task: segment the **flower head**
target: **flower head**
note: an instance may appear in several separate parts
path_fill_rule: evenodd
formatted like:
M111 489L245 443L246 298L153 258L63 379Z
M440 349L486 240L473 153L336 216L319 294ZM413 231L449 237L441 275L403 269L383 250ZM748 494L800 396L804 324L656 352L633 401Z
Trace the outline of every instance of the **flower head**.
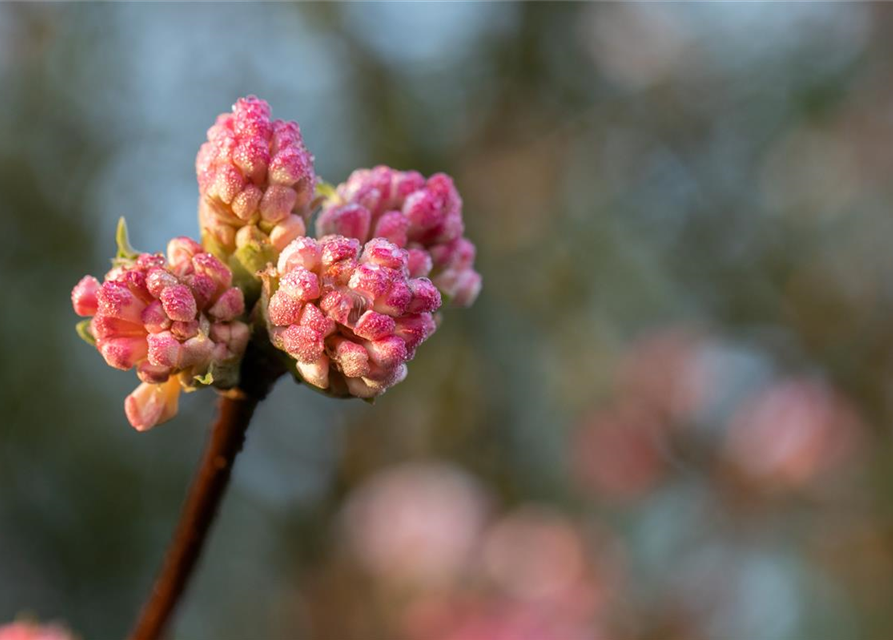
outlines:
M427 277L410 277L408 251L385 239L375 238L362 245L357 239L331 234L318 241L307 237L298 238L285 248L279 257L277 266L261 274L264 281L264 310L273 344L293 357L297 372L304 381L335 396L369 398L379 395L405 377L407 361L413 357L417 347L436 330L433 314L441 305L440 293Z
M180 237L169 242L167 259L160 254L137 254L127 259L119 259L101 283L91 276L85 276L72 290L72 302L76 314L87 317L86 333L109 365L125 371L135 367L142 384L127 399L125 405L127 417L136 429L144 430L169 419L176 413L180 386L195 387L197 378L210 374L215 386L225 387L234 385L237 366L249 339L249 327L237 319L244 314L244 300L240 290L231 286L232 274L226 266L190 238Z
M267 102L252 96L237 100L230 113L221 114L207 133L208 141L201 146L195 162L200 194L199 215L203 241L210 250L213 246L218 253L229 255L244 246L271 245L278 252L292 240L305 233L305 222L316 184L312 157L304 145L300 129L296 122L271 119L271 109Z
M325 204L316 224L317 235L340 234L365 242L371 238L384 238L399 247L407 250L409 275L413 277L430 276L433 282L454 306L471 306L481 289L481 276L474 270L475 246L463 236L462 201L449 175L438 173L426 179L416 171L398 171L385 166L354 171Z

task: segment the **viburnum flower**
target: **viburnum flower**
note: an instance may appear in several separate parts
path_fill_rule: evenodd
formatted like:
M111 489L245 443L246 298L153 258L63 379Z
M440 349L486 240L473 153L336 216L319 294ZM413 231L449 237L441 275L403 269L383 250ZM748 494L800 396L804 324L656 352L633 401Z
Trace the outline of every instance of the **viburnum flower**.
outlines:
M272 119L268 103L253 96L241 99L210 128L196 159L202 245L185 237L171 240L166 255L135 252L129 245L122 218L118 234L118 255L103 282L86 275L71 292L75 313L88 319L78 324L78 333L98 350L109 365L124 370L135 368L141 383L125 400L126 417L137 430L146 430L176 415L180 391L210 386L226 390L171 548L131 636L135 640L158 640L197 560L256 407L285 372L333 397L372 399L404 379L417 347L436 331L443 293L453 305L470 306L481 289L481 277L474 269L475 246L463 237L462 202L451 178L441 173L426 179L416 172L399 172L385 167L357 171L335 191L317 183L312 160L296 123ZM312 239L306 228L311 213L327 197Z
M252 276L296 237L304 235L316 184L312 157L304 145L299 125L293 121L272 120L269 103L252 96L237 100L230 113L221 114L207 133L208 141L201 146L196 159L196 169L200 195L199 215L203 245L223 260L242 250L235 258Z
M384 238L374 238L362 246L359 240L331 234L317 241L308 237L296 238L280 255L276 267L263 272L264 292L262 303L272 343L294 359L297 374L306 382L335 396L375 397L405 378L407 361L413 357L417 347L436 330L433 314L441 305L440 292L426 277L410 277L410 253Z
M136 429L145 430L176 415L180 389L210 383L223 388L234 386L237 381L237 366L250 336L249 327L238 319L246 311L242 291L232 286L232 273L222 262L189 238L181 237L169 241L166 258L160 254L136 253L125 247L102 283L92 276L85 276L72 290L72 304L77 315L92 318L81 325L82 335L92 341L109 366L124 370L135 368L142 383L125 401L125 414Z
M481 289L481 275L473 269L476 246L463 236L462 200L451 178L441 172L426 179L417 171L399 171L386 166L379 166L372 169L360 169L353 172L325 202L316 223L316 235L339 234L365 242L371 238L383 238L408 251L408 273L413 277L429 276L452 305L468 307L473 303Z
M74 640L74 637L64 628L54 624L42 625L28 621L20 621L0 626L0 640Z

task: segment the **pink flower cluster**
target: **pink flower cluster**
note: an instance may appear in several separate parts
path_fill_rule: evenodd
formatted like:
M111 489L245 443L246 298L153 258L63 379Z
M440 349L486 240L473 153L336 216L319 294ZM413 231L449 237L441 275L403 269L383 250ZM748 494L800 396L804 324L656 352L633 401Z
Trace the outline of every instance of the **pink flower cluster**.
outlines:
M398 171L385 166L373 168L356 170L336 190L336 194L326 202L316 224L317 235L336 234L355 238L362 242L375 238L383 238L408 251L409 274L413 277L429 276L452 305L470 307L481 290L481 275L474 270L475 246L463 236L462 201L450 177L441 173L426 178L416 171Z
M30 622L15 622L0 626L0 640L74 640L72 635L65 629L56 625L40 625Z
M172 417L176 412L180 386L194 386L194 379L216 368L231 366L241 358L249 338L249 327L238 319L245 311L242 291L232 286L232 273L222 262L189 238L181 237L169 242L166 259L160 254L140 254L132 260L124 260L107 273L102 284L92 276L85 276L72 290L72 304L77 315L91 318L88 330L105 361L112 367L125 370L135 367L142 384L125 400L125 411L130 422L137 430L145 430Z
M403 172L384 167L356 171L327 199L316 223L317 241L307 236L307 221L317 200L313 161L296 123L272 119L269 104L253 96L239 99L230 112L218 116L196 158L202 246L186 238L174 239L166 256L136 253L126 242L126 229L119 227L119 258L102 283L88 275L75 288L71 296L77 314L93 318L78 325L83 337L95 345L110 366L126 370L135 367L142 383L124 402L129 421L143 431L174 416L181 387L213 386L226 389L238 384L239 364L251 335L248 326L239 320L255 303L262 282L265 291L253 317L266 319L269 342L292 357L282 356L302 379L336 397L375 397L404 378L416 348L435 331L442 293L452 305L469 306L481 290L481 276L474 270L475 246L463 236L462 201L451 179L443 173L426 178L414 171Z
M313 198L316 182L312 157L304 145L298 123L271 119L271 109L265 101L251 96L238 100L230 113L221 114L207 133L208 141L201 146L195 162L200 193L199 216L203 233L209 234L224 252L231 253L237 248L259 239L268 240L279 251L295 238L305 234L305 218L309 213L309 204Z
M358 239L329 234L318 241L308 237L297 238L282 251L277 266L263 273L271 342L295 358L297 371L306 382L336 396L375 397L406 376L406 362L412 358L417 347L435 331L436 324L432 314L441 306L441 294L428 278L411 276L411 253L384 238L374 238L362 245Z

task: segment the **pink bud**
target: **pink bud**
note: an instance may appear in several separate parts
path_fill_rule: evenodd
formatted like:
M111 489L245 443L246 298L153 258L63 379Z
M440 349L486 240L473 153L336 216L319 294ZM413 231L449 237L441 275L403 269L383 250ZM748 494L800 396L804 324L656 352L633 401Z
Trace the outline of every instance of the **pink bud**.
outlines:
M245 310L244 297L241 289L233 287L227 290L222 294L208 311L208 314L213 318L224 321L232 320L243 314Z
M71 297L74 310L77 315L84 317L95 315L98 307L97 295L100 285L97 279L91 276L84 276L78 283L72 291Z
M231 359L235 357L241 357L247 346L250 336L250 330L247 325L241 322L230 322L226 323L215 323L211 326L210 335L211 339L215 343L214 360L219 361ZM224 347L222 355L218 355L217 347Z
M137 368L137 375L142 382L153 384L159 384L167 381L170 376L171 368L152 364L147 360L140 363Z
M479 294L482 286L482 280L479 274L471 268L462 270L448 270L438 275L434 280L438 287L447 295L451 297L451 303L455 306L466 307L471 306Z
M408 284L412 294L412 299L406 312L412 314L424 312L435 312L441 305L441 296L439 290L435 287L431 281L426 278L417 278L409 280Z
M147 344L145 338L141 337L116 337L98 341L97 346L101 354L109 366L127 371L147 356Z
M389 336L381 339L365 343L371 361L383 368L390 369L405 361L407 357L406 345L402 339L396 336Z
M360 248L360 243L357 239L334 235L325 237L320 240L321 250L321 262L324 267L328 267L338 262L346 260L355 260L358 256Z
M326 209L319 215L316 224L316 231L318 236L333 234L352 237L364 242L367 237L369 230L371 217L368 209L358 204L343 205Z
M327 357L323 356L313 363L306 363L299 361L296 362L296 367L304 380L310 384L323 389L329 387L329 361Z
M260 210L261 216L265 221L275 223L284 220L292 211L297 199L297 194L293 189L283 186L273 185L268 187L260 203Z
M322 313L320 308L313 304L306 304L303 309L300 316L299 323L303 326L307 326L317 331L325 337L330 335L336 331L336 322Z
M179 368L181 357L181 343L170 330L155 334L151 334L147 337L148 351L148 360L150 364L161 367L175 368Z
M349 281L349 287L353 290L367 296L370 300L374 300L386 294L388 291L393 281L393 275L391 271L377 264L365 263L359 265L353 272Z
M409 221L412 238L423 236L425 232L435 228L441 219L440 202L434 194L426 190L415 192L408 196L403 206L403 213Z
M235 167L230 165L224 165L219 168L214 181L208 193L216 197L224 204L230 204L243 187L245 183L243 177Z
M141 319L144 327L150 333L157 333L165 330L169 328L171 324L171 320L169 319L164 311L162 304L159 300L155 300L144 309L141 315Z
M397 280L392 283L386 294L376 299L375 303L373 308L377 311L396 317L405 314L412 300L413 296L412 292L406 282L401 280Z
M162 290L167 287L179 284L178 278L165 268L155 267L148 271L146 279L147 287L150 294L156 298L160 296ZM181 264L189 260L180 255Z
M196 161L196 169L201 199L200 217L203 233L210 233L225 251L235 251L236 230L247 226L259 232L261 243L270 242L279 251L292 239L305 233L293 222L277 227L294 213L300 217L309 214L308 208L316 183L312 157L304 146L299 126L292 122L272 121L269 105L256 98L237 101L231 113L222 114L208 131L208 142L201 146Z
M297 267L280 277L280 291L299 301L304 302L318 298L320 294L320 287L318 278L315 273L301 267Z
M350 378L365 376L369 371L369 356L367 351L364 347L357 343L339 336L334 340L333 359L339 366L344 375Z
M198 334L200 326L199 320L192 320L187 322L177 321L171 323L170 331L178 340L183 341L193 337Z
M269 149L266 141L261 138L244 138L236 147L232 156L233 163L241 170L242 174L256 181L262 180L266 171L270 158Z
M168 244L167 249L167 260L173 268L179 270L185 265L189 264L193 256L205 251L196 241L184 236L173 238Z
M393 243L399 247L405 247L408 240L407 235L407 231L409 227L409 220L399 211L391 211L382 215L378 220L374 229L373 235L378 238L383 238Z
M267 311L269 336L273 344L293 357L299 374L310 384L326 389L334 395L353 394L364 398L379 395L406 375L405 361L413 355L415 348L437 328L430 313L440 306L440 293L428 279L409 280L406 267L409 252L382 238L372 239L363 246L362 259L356 262L360 246L355 238L330 235L316 243L306 238L297 239L285 249L279 260L279 271L270 267L264 275L271 286L279 276L279 289L270 297Z
M197 309L204 310L208 305L217 295L219 288L217 283L214 279L207 275L196 273L184 275L183 281L190 291L195 301Z
M364 250L361 257L361 262L375 264L380 266L398 270L402 270L407 267L408 257L408 252L398 247L394 244L382 238L374 238L366 243Z
M146 331L143 325L112 317L99 315L95 317L91 323L91 331L93 335L97 340L101 340L119 337L133 337L140 338L145 336Z
M304 220L299 215L291 214L274 226L269 236L273 246L277 251L281 251L293 241L306 233L306 228Z
M137 431L145 431L174 417L177 413L180 390L179 380L172 376L167 382L160 384L141 383L125 400L125 412L130 423Z
M196 301L191 292L185 285L175 285L165 288L162 292L160 298L166 314L173 320L188 321L194 319L197 313Z
M319 303L321 310L334 321L346 326L352 326L355 322L366 309L365 299L361 296L351 294L347 292L339 290L332 290L323 295Z
M97 301L97 313L136 323L140 323L140 316L145 306L129 289L126 285L118 282L105 282L96 293Z
M434 174L426 181L418 172L401 172L385 167L354 171L346 182L336 187L338 207L363 206L371 212L373 234L391 241L409 252L405 262L410 277L422 277L434 273L433 282L456 306L469 306L480 292L481 280L473 268L475 249L473 244L463 237L462 201L451 178L444 174ZM377 302L376 309L392 315L398 312L399 305L395 299L390 307ZM332 204L324 209L324 216L333 214ZM347 234L346 228L340 232Z
M313 239L306 237L299 237L285 247L279 257L277 265L277 269L280 273L284 273L295 267L299 266L309 270L314 271L318 268L321 257L321 250L319 244Z
M214 343L206 336L201 333L185 341L182 345L180 355L179 368L186 369L205 365L210 361Z
M202 252L193 256L192 263L195 273L207 276L213 280L219 290L228 289L232 284L232 274L228 267L222 263L219 259L210 253Z
M306 161L306 154L302 154L295 146L289 146L284 148L275 155L270 166L270 183L278 185L291 186L307 174Z
M267 312L271 323L276 326L286 326L297 323L299 321L303 304L300 300L294 298L283 291L277 291L270 299Z
M241 220L248 222L251 221L255 214L259 214L259 206L263 195L263 191L253 184L248 184L243 189L233 200L231 205L233 213Z
M367 311L358 320L354 328L356 335L367 340L376 340L381 339L392 334L395 328L395 322L392 317L372 311Z
M407 266L410 277L423 277L428 275L431 271L433 267L433 262L429 252L415 248L408 249L408 262Z
M309 364L314 362L322 356L324 349L323 337L321 333L307 326L291 325L283 332L282 336L283 346L287 352L300 362Z

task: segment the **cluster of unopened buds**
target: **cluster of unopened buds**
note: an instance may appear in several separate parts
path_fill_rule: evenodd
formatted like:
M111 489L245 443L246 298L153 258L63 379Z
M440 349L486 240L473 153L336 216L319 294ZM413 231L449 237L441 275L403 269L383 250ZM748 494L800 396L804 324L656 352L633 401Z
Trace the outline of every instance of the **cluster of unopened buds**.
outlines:
M271 119L270 106L252 96L238 100L231 113L218 116L197 156L201 243L177 237L168 244L167 255L140 253L130 247L123 222L119 225L117 257L102 283L88 275L73 288L72 301L76 314L89 318L79 325L79 334L96 348L111 367L127 370L135 368L141 383L125 402L125 412L133 427L143 431L176 415L180 391L212 386L224 390L238 387L240 364L250 341L262 349L270 346L296 378L334 397L374 398L405 378L409 361L420 344L435 332L442 300L454 306L471 306L481 288L481 277L473 268L475 248L463 235L462 201L451 179L442 173L425 178L420 173L381 167L354 171L346 182L334 188L319 184L297 123ZM306 231L316 210L315 239Z

